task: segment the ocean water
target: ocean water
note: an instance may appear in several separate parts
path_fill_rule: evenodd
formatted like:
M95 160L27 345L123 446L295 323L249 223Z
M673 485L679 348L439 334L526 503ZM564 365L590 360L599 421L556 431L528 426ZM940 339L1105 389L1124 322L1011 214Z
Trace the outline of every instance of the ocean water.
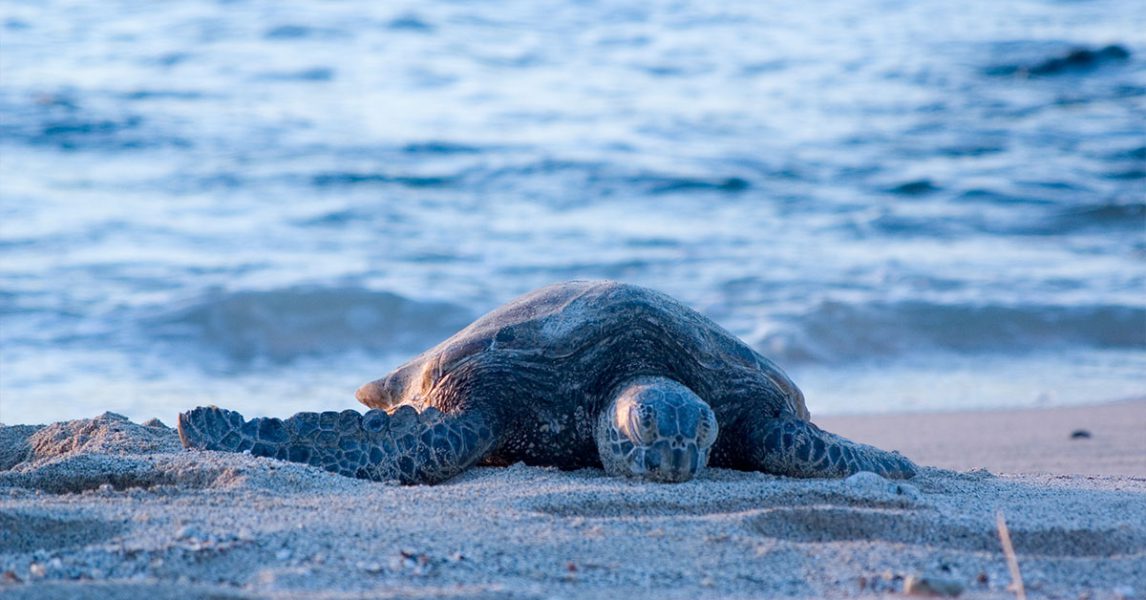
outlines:
M454 1L285 3L268 0L115 1L8 0L0 6L0 418L10 424L92 416L106 410L170 422L178 410L214 403L258 416L355 406L352 391L497 305L537 286L572 278L614 278L667 291L705 313L781 364L805 391L813 414L1077 404L1146 394L1146 4L1137 0L924 2L857 0L778 5L755 2L536 0L481 4Z

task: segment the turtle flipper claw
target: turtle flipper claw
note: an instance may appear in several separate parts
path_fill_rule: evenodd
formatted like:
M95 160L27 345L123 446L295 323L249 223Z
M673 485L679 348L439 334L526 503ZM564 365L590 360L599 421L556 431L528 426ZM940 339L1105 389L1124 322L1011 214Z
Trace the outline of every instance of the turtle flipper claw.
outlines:
M916 465L902 455L852 441L821 429L810 422L794 418L770 419L756 431L750 453L757 468L766 472L797 477L843 477L862 471L871 471L888 478L905 479L913 477L916 473Z

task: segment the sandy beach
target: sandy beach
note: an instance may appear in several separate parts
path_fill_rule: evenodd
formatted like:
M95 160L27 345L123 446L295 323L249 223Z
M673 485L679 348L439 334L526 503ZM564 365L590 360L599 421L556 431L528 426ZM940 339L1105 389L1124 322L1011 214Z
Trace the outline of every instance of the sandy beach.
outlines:
M1003 511L1029 598L1141 598L1146 588L1146 399L1095 406L1014 411L823 418L817 423L854 439L901 451L928 468L909 482L892 482L867 473L844 480L797 480L711 468L691 483L668 485L609 478L596 469L567 472L535 467L476 468L440 486L397 486L349 479L300 465L241 455L183 451L173 430L159 423L138 424L113 415L49 425L0 427L0 596L15 598L658 598L864 597L957 592L964 598L1014 598L1008 566L997 535L996 513Z
M1091 406L1064 407L1049 409L1003 410L933 414L905 414L816 418L817 423L829 430L882 447L899 449L921 464L956 470L984 468L996 473L1047 473L1063 475L1101 475L1146 477L1146 397Z

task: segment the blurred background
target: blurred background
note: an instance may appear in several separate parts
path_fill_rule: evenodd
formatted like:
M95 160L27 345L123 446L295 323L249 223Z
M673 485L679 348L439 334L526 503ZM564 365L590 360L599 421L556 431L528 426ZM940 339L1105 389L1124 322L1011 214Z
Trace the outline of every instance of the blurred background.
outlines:
M8 425L93 416L106 410L171 423L178 410L212 402L255 416L354 407L353 391L497 305L537 286L572 278L612 278L661 289L702 311L783 366L806 392L813 415L1090 403L1146 393L1146 4L1139 0L923 2L856 0L809 3L541 1L308 2L187 0L182 2L6 0L0 7L0 417Z

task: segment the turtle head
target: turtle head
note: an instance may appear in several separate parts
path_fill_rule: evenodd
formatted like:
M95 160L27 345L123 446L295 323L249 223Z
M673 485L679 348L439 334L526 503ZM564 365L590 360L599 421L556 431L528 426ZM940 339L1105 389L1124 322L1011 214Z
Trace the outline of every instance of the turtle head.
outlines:
M604 468L611 475L638 477L665 482L681 482L691 480L707 463L709 452L717 437L718 429L716 417L711 408L688 388L672 380L661 378L644 378L622 386L598 417L596 440Z

